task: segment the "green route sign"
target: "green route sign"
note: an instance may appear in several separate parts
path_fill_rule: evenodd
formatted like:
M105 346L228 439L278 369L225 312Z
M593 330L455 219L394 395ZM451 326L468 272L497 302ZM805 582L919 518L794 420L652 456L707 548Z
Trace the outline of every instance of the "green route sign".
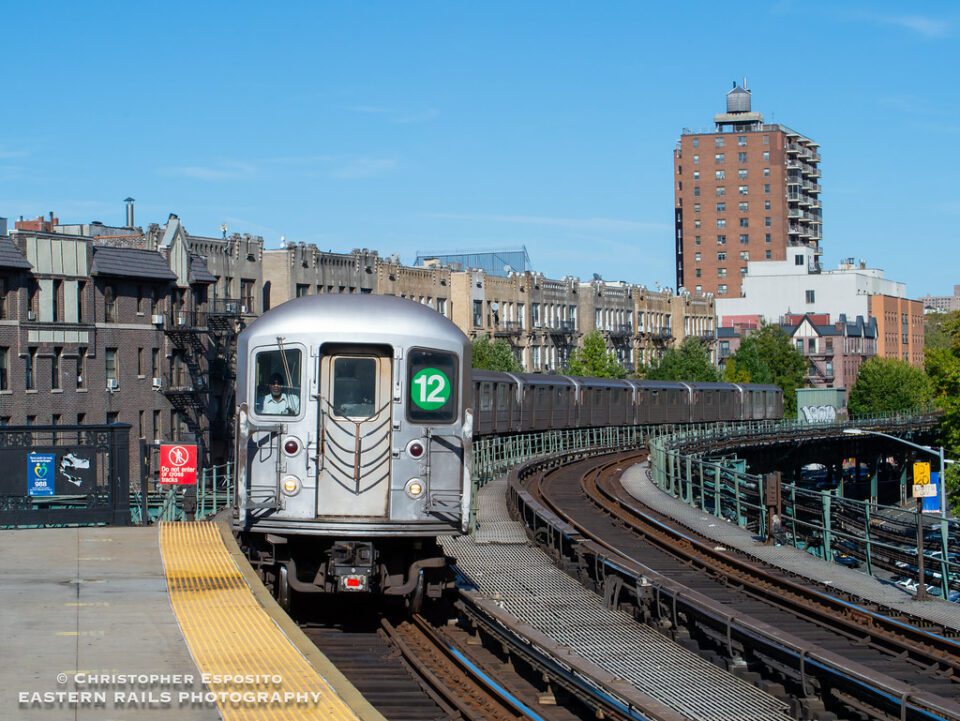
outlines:
M415 374L412 379L410 391L413 403L423 410L432 411L441 408L449 401L451 393L451 384L447 375L440 370L432 367L422 369Z

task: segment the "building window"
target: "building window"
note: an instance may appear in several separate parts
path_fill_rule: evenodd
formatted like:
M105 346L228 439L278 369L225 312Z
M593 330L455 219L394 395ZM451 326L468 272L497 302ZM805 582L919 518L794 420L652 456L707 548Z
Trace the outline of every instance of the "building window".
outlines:
M702 269L698 267L698 268L695 269L695 277L697 277L698 278L702 276Z
M254 294L255 281L250 279L241 279L241 306L246 309L244 312L251 314L255 313Z
M770 250L766 250L765 253L765 259L772 259L772 251Z
M765 161L769 161L770 157L770 155L769 151L764 151L762 154L762 159Z
M109 386L111 381L118 382L117 367L117 348L107 348L105 351L105 366L106 380Z
M77 362L77 388L81 389L85 388L86 368L86 361L87 347L81 347L78 349Z
M159 440L162 438L162 416L160 410L153 410L153 429L154 439Z
M309 284L297 284L295 293L297 298L302 297L308 295L310 287Z
M701 220L699 219L695 219L694 222L694 228L697 229L701 228Z
M749 260L749 251L741 251L739 255L740 255L740 259L745 260Z
M695 180L695 181L700 179L700 173L698 170L693 172L693 180Z
M695 203L694 206L694 212L696 213L700 213L701 208L700 203Z
M6 295L7 291L6 280L5 278L0 278L0 319L4 319L7 317L6 310Z
M803 343L802 339L796 339L795 342L795 346L798 352L803 353Z
M727 292L727 285L725 284L720 284L718 285L717 294L720 295L725 295Z
M763 135L762 138L763 145L769 145L769 135Z
M804 265L804 256L799 254L798 254L796 255L795 256L795 266L800 266Z
M693 157L693 164L699 164L700 160L700 158L699 154L695 154L691 157Z
M717 276L720 278L725 278L727 275L727 269L725 268L718 268L717 271Z
M60 322L63 318L63 304L62 299L63 285L63 281L59 279L55 279L53 282L52 291L52 320L55 322Z
M725 138L718 136L716 137L715 138L715 147L720 148L720 147L724 147L725 143Z
M739 169L738 172L738 177L741 179L745 179L748 177L748 173L747 169Z
M726 243L726 236L724 235L717 235L717 244L720 245L725 245Z
M770 175L770 168L766 167L764 168L763 169L763 176L765 177L769 177Z
M144 375L143 370L143 353L144 349L142 347L138 347L137 352L137 375L142 377Z
M771 243L772 241L772 236L770 233L766 233L765 236L765 243Z
M806 303L811 304L815 302L815 290L805 290L805 297Z
M700 262L701 260L701 254L700 252L696 252L695 255L695 260L696 262Z
M745 245L749 243L749 234L740 234L739 236L739 240L740 244Z
M715 171L715 177L717 180L721 180L725 179L725 171L723 170L719 170Z
M694 197L700 197L700 187L698 186L694 186L693 193Z
M743 147L747 146L747 136L745 135L739 135L737 136L738 146Z
M746 201L741 201L738 205L738 209L742 212L748 212L749 208L749 203Z
M749 227L749 219L746 217L742 217L740 218L739 219L739 226L742 227Z
M717 164L724 163L725 161L725 154L723 153L719 153L715 154L715 161Z
M716 205L716 212L721 213L725 212L726 208L726 206L725 202L718 202Z
M697 148L699 147L699 138L695 137L693 138L692 139L692 147Z
M770 184L764 184L763 186L763 190L764 194L770 194Z
M51 419L51 425L55 427L60 425L62 418L61 414L52 414ZM51 434L51 440L52 444L57 445L59 442L59 434L55 429Z
M119 422L119 412L106 412L106 424L111 425Z
M25 358L25 390L35 390L35 380L34 376L37 348L29 348Z
M701 236L697 235L695 237L695 244L697 245L701 245Z
M722 218L716 220L716 227L719 228L725 228L726 226L726 220Z
M9 390L9 376L8 372L9 354L9 347L0 347L0 390Z
M740 185L742 186L738 186L738 191L739 195L743 196L747 196L749 191L748 186L744 185Z
M772 219L769 215L764 218L764 223L765 227L772 227Z
M741 267L740 268L740 273L741 277L746 276L748 271L747 267L743 266Z
M117 322L117 305L115 295L115 291L112 285L106 285L103 292L105 315L105 322L112 323Z
M718 252L717 255L717 260L720 261L725 261L726 259L726 253L724 252Z
M51 389L61 389L61 360L63 351L63 347L57 347L53 349L53 353L51 361Z
M747 153L745 152L739 152L738 155L738 161L739 163L743 163L747 162Z
M769 211L771 208L771 201L765 199L764 204L764 210Z

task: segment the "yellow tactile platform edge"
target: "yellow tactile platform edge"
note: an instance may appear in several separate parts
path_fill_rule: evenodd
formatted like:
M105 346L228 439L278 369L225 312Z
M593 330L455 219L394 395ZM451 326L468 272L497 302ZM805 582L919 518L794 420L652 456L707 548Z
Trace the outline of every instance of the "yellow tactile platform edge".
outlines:
M209 689L218 695L217 704L224 721L246 721L300 719L358 719L325 679L309 664L257 602L223 543L216 525L208 522L161 523L160 544L171 603L190 651L201 673L212 675L218 682ZM220 682L224 677L239 678L237 682Z

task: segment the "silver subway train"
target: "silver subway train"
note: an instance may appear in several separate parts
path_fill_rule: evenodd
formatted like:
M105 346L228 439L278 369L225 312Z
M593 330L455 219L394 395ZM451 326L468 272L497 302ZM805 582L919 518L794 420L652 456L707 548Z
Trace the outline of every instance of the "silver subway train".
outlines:
M581 427L767 419L783 417L781 389L772 386L595 379L550 375L512 374L471 370L469 340L455 325L426 306L393 297L366 295L323 295L298 298L267 312L241 333L238 346L236 530L251 559L285 603L292 592L319 593L366 591L412 599L439 595L448 579L437 537L468 531L472 490L470 474L473 437Z

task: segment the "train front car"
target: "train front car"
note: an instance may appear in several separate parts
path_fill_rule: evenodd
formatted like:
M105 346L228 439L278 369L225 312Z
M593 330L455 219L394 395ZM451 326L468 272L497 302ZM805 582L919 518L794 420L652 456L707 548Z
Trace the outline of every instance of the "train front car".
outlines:
M281 602L288 603L292 591L307 593L367 592L418 599L439 594L446 581L445 559L436 538L466 531L470 516L470 477L472 418L469 340L454 324L426 306L393 297L365 295L302 296L267 312L241 333L238 344L237 431L238 480L234 528L266 581L274 583Z

